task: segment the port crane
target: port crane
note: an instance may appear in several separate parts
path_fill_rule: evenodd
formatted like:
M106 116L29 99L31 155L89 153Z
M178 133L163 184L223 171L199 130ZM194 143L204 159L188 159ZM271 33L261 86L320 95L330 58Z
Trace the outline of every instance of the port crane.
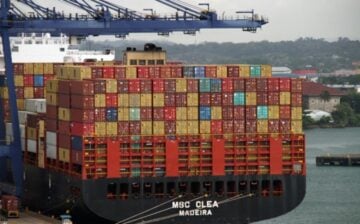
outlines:
M69 36L85 37L91 35L114 35L118 37L124 37L131 33L156 33L163 35L178 31L187 34L194 34L201 29L220 29L230 28L253 32L269 22L252 11L241 11L237 13L248 13L249 17L234 19L220 19L215 11L211 11L208 3L201 3L206 9L195 6L179 0L153 0L177 11L174 16L167 17L154 14L152 9L149 15L118 5L116 1L98 0L56 0L46 1L60 6L49 8L34 0L0 0L1 5L0 12L0 28L5 66L6 84L8 89L13 138L10 144L5 144L5 134L4 108L0 107L0 190L13 194L19 197L22 196L23 167L21 145L21 139L17 109L11 52L10 37L23 33L49 33L53 35L65 34ZM6 183L6 162L10 159L14 186ZM77 13L64 13L61 9L62 3L74 8ZM31 9L30 13L22 8ZM0 106L2 102L0 97Z

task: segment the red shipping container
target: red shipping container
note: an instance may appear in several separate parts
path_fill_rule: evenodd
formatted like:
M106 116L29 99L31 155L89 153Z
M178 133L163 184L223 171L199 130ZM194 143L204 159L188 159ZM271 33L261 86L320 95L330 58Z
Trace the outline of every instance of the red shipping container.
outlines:
M164 108L160 107L154 107L153 110L153 120L158 121L163 121L164 119Z
M71 113L71 117L72 121L81 122L94 122L95 120L95 114L94 110L90 109L91 110L76 109L72 108L70 111Z
M114 77L114 67L110 66L104 66L103 69L103 78L108 78L113 79Z
M160 67L156 66L153 66L149 67L149 78L160 78Z
M279 78L269 78L267 79L268 81L268 87L269 91L273 91L277 92L280 91L279 84Z
M114 93L114 94L107 93L106 96L106 107L118 107L118 95Z
M187 105L187 93L176 93L175 97L176 99L176 106L181 107L186 107Z
M176 80L174 79L165 79L164 84L165 92L176 92Z
M132 135L137 135L141 134L141 122L139 121L130 121L129 124L129 134Z
M56 132L58 129L58 120L56 119L52 119L46 118L45 125L45 127L47 131Z
M58 103L59 107L70 108L71 103L70 99L71 99L69 94L58 94Z
M63 121L59 120L58 123L58 132L64 134L69 134L70 132L70 122L68 121Z
M239 66L227 66L227 77L239 77Z
M217 66L205 66L205 77L214 78L218 77L217 76Z
M222 91L225 92L231 92L231 94L234 90L233 81L233 79L222 79Z
M137 77L140 78L149 78L149 67L143 66L138 66L137 69Z
M268 129L269 133L279 133L279 120L269 120L268 123Z
M164 80L162 79L154 79L152 83L152 88L154 93L163 93L164 91Z
M291 107L289 106L280 106L280 110L279 115L280 119L290 119L291 117Z
M211 133L214 134L223 134L223 130L222 127L223 125L221 120L212 120L211 123Z
M246 106L245 110L245 114L246 120L251 119L256 119L257 117L257 107L255 106Z
M196 79L187 79L187 92L190 93L198 93L199 91L199 81Z
M256 83L257 91L268 91L268 83L267 79L263 78L259 78L255 80L257 81L257 85Z
M233 120L224 120L223 123L223 133L225 134L232 133L234 132L233 125Z
M176 98L175 93L165 93L164 98L164 105L169 107L173 107L176 106Z
M267 92L257 92L257 104L260 105L268 105L268 96Z
M19 209L19 201L16 196L8 195L2 195L1 200L1 205L4 210L11 211L18 211Z
M20 63L13 63L13 68L15 76L16 75L20 75L24 74L24 64Z
M118 123L118 134L121 135L129 135L129 122L125 121L121 121L119 122Z
M56 119L58 119L58 107L56 106L50 105L45 106L47 107L46 110L46 114L47 118Z
M59 80L58 87L58 93L65 94L69 94L70 92L71 87L70 85L70 81L68 80Z
M117 86L118 88L118 93L128 93L129 91L129 80L118 80Z
M222 105L225 106L229 106L233 105L233 93L222 93Z
M94 85L93 81L89 80L85 80L77 81L73 80L75 81L71 81L71 92L72 94L85 95L94 95L95 91L94 90Z
M150 107L144 107L140 108L140 120L145 121L153 120L152 119L152 108Z
M241 78L235 78L237 79L233 79L233 87L234 91L241 91L241 92L245 91L245 79Z
M106 121L106 109L104 108L95 108L94 112L95 120L95 121L99 122Z
M245 122L245 129L246 133L256 133L257 131L257 120L248 120L248 118Z
M174 78L182 78L182 67L180 66L171 66L171 77Z
M233 120L234 118L234 111L232 106L223 106L222 109L222 118L225 120Z
M160 69L160 78L171 78L171 67L169 66L161 66Z
M72 122L70 125L71 129L71 133L72 135L85 136L93 136L95 132L95 127L94 123L86 123L76 122Z
M96 79L98 80L94 80L94 93L97 94L102 94L106 93L106 80L102 79Z
M58 136L58 146L62 148L70 149L71 147L71 136L69 135L70 131L69 129L69 132L62 134L64 133L59 133ZM70 125L69 126L70 128Z
M126 78L126 68L121 66L120 68L120 66L116 66L115 68L114 66L114 78L117 79L117 80Z
M245 91L253 91L257 89L256 87L258 86L255 84L257 84L256 80L258 79L254 78L247 78L249 79L245 79Z
M243 120L234 120L233 123L234 123L233 126L234 133L241 133L241 134L245 133L245 121Z
M174 121L165 121L165 134L167 135L171 134L175 134L176 132L176 122Z
M174 107L166 107L164 110L165 120L176 120L176 108Z
M300 79L291 79L291 92L296 93L294 92L298 93L302 93L302 80Z
M279 123L279 129L280 133L290 133L291 129L291 121L286 119L281 119Z
M82 164L83 157L82 153L84 152L81 151L71 150L71 160L73 164L83 165Z
M291 105L297 107L301 107L302 105L302 93L292 93L291 96Z
M23 78L24 86L27 87L32 87L34 86L34 82L33 75L24 75Z
M151 93L152 91L152 80L146 79L148 80L140 80L140 89L141 93Z
M234 106L234 119L241 119L241 120L245 119L245 106Z
M103 78L103 76L102 71L103 73L102 67L97 66L93 66L92 68L91 66L91 75L92 79Z
M44 91L45 91L44 87L34 87L34 98L44 98Z
M15 92L17 100L18 99L24 99L24 88L22 87L15 87Z
M95 107L95 103L94 96L90 96L76 95L72 95L71 98L71 106L72 108L87 109L93 109Z
M271 105L279 105L280 103L280 96L279 92L268 92L268 104Z
M280 79L279 80L279 87L280 91L287 91L287 92L291 90L291 79L289 78L282 78Z
M209 93L200 93L199 96L199 105L202 106L210 106L211 104L211 94Z
M211 96L211 106L221 106L222 104L222 94L220 93L212 93Z
M129 80L129 85L128 89L129 87L128 92L131 93L140 93L140 80L138 79L133 79Z

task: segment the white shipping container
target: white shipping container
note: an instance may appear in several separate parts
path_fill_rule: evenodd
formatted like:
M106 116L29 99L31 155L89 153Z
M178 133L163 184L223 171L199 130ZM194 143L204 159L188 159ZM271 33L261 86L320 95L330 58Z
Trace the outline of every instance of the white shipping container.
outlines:
M46 113L46 99L25 99L25 110L27 111L39 113Z
M6 123L6 135L11 137L11 140L13 136L12 127L12 123ZM21 124L19 125L21 138L25 138L25 125Z
M55 132L51 132L47 131L46 134L46 145L50 145L57 146L57 134Z
M24 124L26 123L27 115L30 114L34 114L34 115L37 113L26 111L18 111L19 121L20 124Z
M56 159L57 159L57 147L53 145L47 145L46 148L46 154L47 158Z
M27 142L27 151L29 152L36 153L37 151L37 141L35 140L28 139Z

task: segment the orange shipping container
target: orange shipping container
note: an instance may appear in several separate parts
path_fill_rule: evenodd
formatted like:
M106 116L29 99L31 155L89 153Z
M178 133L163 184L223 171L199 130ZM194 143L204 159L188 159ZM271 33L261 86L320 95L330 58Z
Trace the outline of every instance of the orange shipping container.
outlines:
M24 87L24 98L26 99L30 99L34 98L34 88L32 87Z
M222 65L218 65L217 68L217 77L220 78L226 78L227 76L227 66Z
M15 75L14 78L14 83L16 87L20 87L24 86L24 79L22 75Z
M140 102L141 107L151 107L152 105L152 94L148 93L146 94L141 94L141 104Z
M200 121L200 126L199 124L200 130L199 129L200 133L201 134L210 134L211 132L211 122L209 121Z
M257 123L257 132L260 133L268 133L268 120L258 120Z
M256 92L246 92L246 102L245 100L246 105L255 106L256 106L257 102L257 97Z
M68 149L63 148L59 148L59 159L60 161L69 163L70 161L70 150Z
M280 92L280 105L290 105L291 101L291 96L290 92Z
M245 78L250 77L250 66L248 65L239 65L239 77Z
M261 65L261 77L272 77L272 66L270 65L263 65L265 64Z

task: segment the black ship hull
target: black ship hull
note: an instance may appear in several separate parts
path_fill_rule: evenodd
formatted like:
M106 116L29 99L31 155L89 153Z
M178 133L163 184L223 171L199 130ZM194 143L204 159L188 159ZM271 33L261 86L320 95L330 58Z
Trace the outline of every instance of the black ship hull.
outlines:
M143 223L172 223L183 224L214 223L235 224L253 222L278 216L288 212L300 204L305 195L306 187L306 177L302 175L240 175L189 177L179 177L175 178L163 177L149 177L106 179L83 180L56 171L43 169L30 165L25 166L24 197L23 204L32 210L41 212L47 215L56 216L67 213L71 214L75 224L90 223L137 223L144 221Z

